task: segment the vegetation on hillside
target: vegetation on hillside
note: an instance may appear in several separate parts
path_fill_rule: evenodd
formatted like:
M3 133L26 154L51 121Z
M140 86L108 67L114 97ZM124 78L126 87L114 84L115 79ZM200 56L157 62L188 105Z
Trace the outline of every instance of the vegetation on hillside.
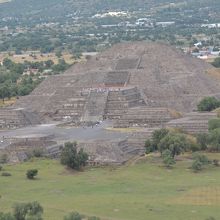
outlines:
M203 98L197 106L198 110L199 111L203 112L204 111L211 111L215 109L220 107L220 102L217 98L213 97L206 97L204 98Z
M44 79L45 75L52 74L58 74L64 72L69 66L65 61L61 59L58 64L55 64L50 60L43 62L37 62L31 63L33 62L16 63L6 58L3 62L3 66L0 66L0 98L4 101L5 97L9 99L14 96L23 96L27 95ZM38 72L37 74L31 73L32 70L37 70ZM52 70L48 72L50 73L43 74L45 70ZM31 72L27 74L24 73L27 72Z
M72 169L81 170L81 168L85 166L88 159L88 154L84 152L85 151L81 148L79 151L77 148L77 144L76 142L70 143L72 142L69 142L65 143L61 153L61 160L60 158L61 164L68 166L66 167L68 167Z

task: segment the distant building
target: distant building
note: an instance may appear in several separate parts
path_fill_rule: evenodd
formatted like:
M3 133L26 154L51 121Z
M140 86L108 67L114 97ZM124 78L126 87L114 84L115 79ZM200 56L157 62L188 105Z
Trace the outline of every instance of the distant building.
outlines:
M169 21L171 22L156 22L156 26L158 26L167 27L175 24L175 22L173 21Z

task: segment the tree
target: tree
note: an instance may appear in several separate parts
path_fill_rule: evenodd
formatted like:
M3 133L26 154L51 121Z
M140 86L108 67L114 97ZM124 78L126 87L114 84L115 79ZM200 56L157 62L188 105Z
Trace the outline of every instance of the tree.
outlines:
M88 154L83 151L83 149L79 149L81 150L77 151L77 144L76 142L72 143L70 142L66 142L68 143L65 143L63 150L62 148L61 157L61 164L66 165L70 168L74 169L79 170L84 166L85 166L88 159Z
M204 133L200 133L202 134L199 134L196 136L198 145L199 145L201 150L206 150L208 146L208 134Z
M29 179L33 179L37 176L38 172L38 170L36 169L30 169L32 170L28 170L26 173L27 178Z
M175 161L173 157L172 156L172 152L168 149L162 152L162 154L163 162L167 168L173 167L171 166L175 164Z
M26 203L19 203L14 205L13 210L14 208L13 214L16 220L43 220L42 216L43 212L43 208L39 203L35 201L36 202Z
M64 217L64 220L82 220L82 219L81 215L77 212L73 212L68 215L69 216Z
M203 98L197 106L198 110L199 111L203 112L204 111L211 111L219 107L220 107L220 101L214 97L207 97Z
M209 131L219 128L220 128L220 119L218 118L214 119L209 120L208 125Z
M209 145L208 143L209 150L214 151L220 151L220 128L216 128L218 129L211 130L209 134L209 139L208 141Z
M161 153L161 155L163 151L169 149L171 153L171 155L174 159L175 156L180 154L186 150L189 144L184 135L180 134L172 133L171 132L165 136L160 142L158 146L158 148Z
M193 161L192 166L191 168L196 172L197 172L203 169L204 166L206 166L212 162L204 155L201 155L197 153L196 152L193 156Z
M196 161L193 161L191 168L192 168L194 172L198 172L198 171L202 170L202 163L198 160L194 160Z
M5 98L8 97L9 98L11 93L10 90L10 89L6 84L5 82L4 84L0 85L0 97L3 101L4 103Z
M148 154L154 151L153 144L152 146L152 142L149 138L147 141L146 139L145 146L145 153Z
M153 132L152 139L152 149L153 151L158 150L158 146L161 140L167 135L168 135L169 131L168 129L163 128L161 129L156 130Z

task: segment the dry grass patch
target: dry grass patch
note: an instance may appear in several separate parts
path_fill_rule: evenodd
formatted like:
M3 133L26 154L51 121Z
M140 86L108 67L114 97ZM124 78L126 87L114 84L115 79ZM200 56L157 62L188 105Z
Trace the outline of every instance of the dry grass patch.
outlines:
M208 75L209 75L215 78L220 79L220 68L212 68L208 70L207 71Z
M34 56L30 55L32 54L28 52L26 54L16 55L9 55L5 53L0 54L0 61L2 61L6 58L8 58L12 60L13 62L20 63L24 63L24 61L35 62L40 62L44 61L51 60L56 64L58 63L59 59L64 59L68 64L72 64L77 61L74 59L72 54L65 52L61 54L63 55L59 58L57 57L55 53L53 53L41 54L40 52L36 51L37 52L33 53Z
M198 206L205 205L212 205L210 206L220 205L220 187L218 186L214 187L202 187L194 189L191 190L185 193L181 196L172 200L171 204L186 205L200 205Z
M0 107L4 107L12 105L16 102L16 99L17 101L16 97L12 97L11 99L7 99L3 102L2 98L0 101Z

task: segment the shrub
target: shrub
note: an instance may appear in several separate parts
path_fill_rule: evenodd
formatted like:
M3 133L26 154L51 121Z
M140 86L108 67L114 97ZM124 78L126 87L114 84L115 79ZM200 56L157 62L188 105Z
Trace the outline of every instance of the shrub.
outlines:
M209 134L209 145L208 147L210 151L220 151L220 128L212 130L211 130Z
M38 170L36 169L31 169L26 172L26 177L29 179L34 179L34 177L36 177L38 173Z
M220 119L219 118L217 119L213 119L209 120L208 125L209 131L219 128L220 128Z
M162 155L163 161L163 162L167 168L173 167L171 166L174 165L175 163L175 161L173 157L172 158L172 154L171 151L167 149L168 150L163 151Z
M215 159L213 161L213 165L218 167L219 165L219 160Z
M0 171L4 170L3 169L3 168L0 164Z
M193 161L192 167L190 168L192 168L194 172L198 172L198 171L202 170L202 163L198 160L194 160L196 161Z
M200 133L202 134L198 134L196 138L197 138L197 143L200 147L200 150L206 150L208 146L207 147L208 143L208 134L204 133Z
M196 172L197 172L203 169L204 166L206 166L212 162L204 155L202 155L195 153L197 154L193 154L193 160L194 160L191 168Z
M220 107L220 101L215 98L216 97L206 97L204 98L203 98L197 106L199 112L200 111L211 111L219 107Z
M14 217L14 215L13 217L11 213L0 213L0 220L16 220Z
M39 158L37 157L42 157L43 155L43 149L41 148L35 148L34 150L33 148L32 154L33 156Z
M93 217L89 217L88 220L100 220L100 218L95 216L91 216Z
M11 173L7 172L4 172L0 175L7 177L12 176Z
M213 63L212 61L212 65L217 68L219 68L220 66L220 57L217 57L214 61Z
M203 165L207 165L211 163L211 162L208 158L207 156L196 153L194 154L193 155L193 159L196 160L200 161L202 164Z
M148 154L154 151L154 150L151 140L147 139L149 140L146 140L145 145L145 153Z
M66 165L70 168L74 169L79 170L84 166L85 166L88 159L88 154L83 151L83 149L79 149L81 150L77 151L77 144L76 142L72 143L68 142L69 143L65 143L63 150L62 148L61 157L61 164Z
M8 162L8 155L6 154L1 154L0 157L0 164L4 164Z
M77 212L73 212L68 215L69 216L64 217L64 220L82 220L82 219L81 215Z
M43 208L39 203L35 201L36 202L24 203L18 203L14 205L13 210L14 208L13 214L16 220L43 220L42 216L43 212Z

